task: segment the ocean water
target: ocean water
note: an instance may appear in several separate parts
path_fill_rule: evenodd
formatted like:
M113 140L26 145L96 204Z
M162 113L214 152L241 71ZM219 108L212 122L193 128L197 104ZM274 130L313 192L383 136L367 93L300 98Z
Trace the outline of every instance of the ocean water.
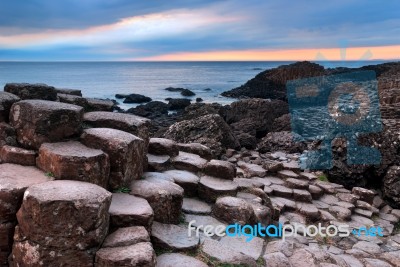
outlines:
M85 97L108 98L113 99L116 93L128 94L133 93L143 94L150 97L154 100L164 101L168 97L177 98L182 97L179 92L170 92L163 89L167 87L183 87L191 90L197 94L188 98L193 99L200 97L206 102L216 102L224 104L230 103L234 100L220 96L222 92L240 86L263 70L272 68L293 62L282 62L271 61L267 62L0 62L0 87L3 88L6 83L13 82L43 83L61 88L80 89ZM366 64L365 62L323 62L322 66L329 67L343 66L350 67L359 67ZM133 104L121 104L122 109L136 106ZM371 61L367 64L379 64L382 61ZM206 87L212 90L205 91Z

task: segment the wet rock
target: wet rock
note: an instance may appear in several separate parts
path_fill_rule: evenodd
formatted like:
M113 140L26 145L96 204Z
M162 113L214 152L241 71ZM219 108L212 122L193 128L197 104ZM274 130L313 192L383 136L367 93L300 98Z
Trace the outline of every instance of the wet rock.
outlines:
M0 122L8 122L9 120L9 114L12 104L19 101L20 99L19 97L13 94L5 92L0 92Z
M146 229L142 226L131 226L133 227L129 227L119 228L115 231L107 236L102 245L102 248L109 247L117 247L128 246L136 244L142 242L150 242L150 237Z
M213 208L213 214L219 219L231 224L237 223L242 225L255 223L255 216L252 209L251 205L244 200L236 197L227 196L218 198Z
M170 157L174 157L178 155L179 153L178 147L175 141L163 138L151 138L149 142L149 145L148 152L157 155L169 155Z
M127 95L123 95L125 99L124 99L123 103L144 103L152 101L153 100L149 97L139 94L131 94Z
M175 253L166 253L157 257L157 267L189 267L187 266L194 267L207 267L207 264L197 259L183 254Z
M108 248L102 248L97 251L96 255L95 266L100 267L139 267L156 267L156 255L152 246L150 242L142 242L137 244L128 246Z
M218 197L223 196L235 196L237 192L237 185L233 182L229 180L222 179L209 176L203 176L200 180L198 190L199 197L205 201L211 203L216 201Z
M174 183L169 181L155 178L145 178L147 179L133 181L130 187L131 191L130 194L144 198L148 201L154 212L154 220L163 223L168 223L178 224L181 212L184 191L181 187Z
M41 100L25 100L14 103L10 112L10 124L15 128L18 141L21 145L27 148L33 148L38 149L40 145L46 142L56 142L80 133L83 113L83 108L75 105L54 102Z
M177 170L172 170L168 171L165 171L164 174L166 174L173 179L175 183L182 187L184 190L184 194L187 196L197 196L198 182L199 184L200 179L198 176L192 173L187 171Z
M185 170L193 172L197 172L201 171L204 167L206 165L207 161L199 156L198 155L180 151L177 157L172 158L172 163L174 167L181 170Z
M158 248L176 251L189 251L193 250L197 248L199 244L199 238L194 235L188 237L188 228L171 224L165 224L154 222L152 227L151 236L152 241L154 246Z
M4 91L18 96L19 97L24 100L27 99L37 99L55 101L57 98L57 93L54 87L46 85L47 84L39 84L17 83L9 83L4 86Z
M231 180L236 176L236 169L234 164L225 161L219 160L210 160L205 166L203 172L207 175L219 178Z
M172 98L168 100L168 108L171 110L177 110L184 109L188 106L189 106L191 102L190 99L182 98Z
M143 226L150 231L154 216L153 210L146 199L127 194L121 193L113 193L111 205L109 210L110 218L110 225L114 228L136 226Z
M57 179L64 180L74 180L93 183L107 189L110 169L109 156L100 150L87 147L79 142L73 141L67 141L69 142L47 143L42 144L39 150L39 156L37 159L37 166L45 172L50 173Z
M35 166L36 164L36 152L32 150L27 150L22 148L5 145L0 148L0 162L17 164L27 166Z
M129 133L114 129L104 128L94 128L90 129L86 129L81 137L81 142L87 146L93 148L100 149L108 154L110 162L110 170L109 187L112 189L116 189L129 186L132 180L138 179L142 176L143 170L145 151L145 145L143 140Z
M182 96L192 96L196 95L195 93L188 89L184 89L180 92Z

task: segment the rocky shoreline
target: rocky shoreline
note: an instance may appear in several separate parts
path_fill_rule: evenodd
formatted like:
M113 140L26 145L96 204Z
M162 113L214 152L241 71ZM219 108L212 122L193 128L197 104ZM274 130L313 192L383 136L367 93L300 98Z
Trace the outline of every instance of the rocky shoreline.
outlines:
M326 266L399 266L400 240L400 141L398 118L400 64L390 63L362 68L376 70L385 131L363 137L362 141L380 148L383 158L379 166L346 166L346 143L338 139L334 143L334 168L324 173L301 170L297 163L300 154L314 144L293 142L287 100L281 85L290 79L338 72L344 69L327 70L310 62L301 62L262 72L242 87L227 94L232 96L261 97L240 100L228 105L197 103L178 109L162 102L153 101L126 111L119 110L114 101L83 98L79 91L55 88L47 85L7 84L0 96L0 266L261 266ZM191 221L195 228L201 225L260 224L303 226L348 224L352 229L382 227L382 236L351 235L347 237L300 236L287 238L255 237L247 243L245 237L209 236L202 230L199 236L187 236ZM277 90L263 94L270 86Z

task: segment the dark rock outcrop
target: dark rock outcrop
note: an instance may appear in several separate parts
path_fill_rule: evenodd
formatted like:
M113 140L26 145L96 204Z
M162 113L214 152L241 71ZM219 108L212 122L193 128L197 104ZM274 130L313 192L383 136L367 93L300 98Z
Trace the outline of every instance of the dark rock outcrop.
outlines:
M123 99L124 98L126 99L122 102L125 103L144 103L152 101L153 100L149 97L139 94L131 94L127 95L123 95ZM120 94L119 96L121 96ZM116 96L117 98L117 95Z
M190 105L190 100L185 98L172 98L168 100L168 106L170 110L176 110L183 109Z
M17 96L13 94L5 92L0 92L0 122L8 122L9 120L9 114L12 104L20 100L21 99Z
M52 86L49 86L45 84L39 84L17 83L7 83L4 88L4 91L18 96L23 100L28 99L37 99L55 101L57 98L57 93L56 89Z
M257 146L259 152L264 153L269 152L280 151L284 151L290 153L300 153L304 151L307 147L305 143L297 142L294 141L292 133L287 131L280 132L271 132L266 135Z

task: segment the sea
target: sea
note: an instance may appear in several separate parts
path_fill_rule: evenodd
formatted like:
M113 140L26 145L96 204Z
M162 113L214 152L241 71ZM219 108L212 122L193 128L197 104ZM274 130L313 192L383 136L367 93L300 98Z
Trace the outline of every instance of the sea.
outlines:
M170 87L181 87L191 89L196 95L190 98L194 102L196 98L202 98L204 102L209 103L215 102L223 104L228 104L235 100L221 96L222 92L238 87L264 70L273 68L283 65L293 63L288 61L268 61L262 62L255 62L0 62L0 89L7 83L15 82L38 83L43 83L60 88L81 89L84 97L104 98L115 99L115 94L127 94L136 93L151 97L154 100L165 101L166 98L178 98L182 97L179 92L170 92L164 89ZM357 67L382 63L385 61L337 61L331 62L316 62L327 68L338 67ZM121 100L117 100L120 104L121 108L125 109L136 106L135 104L123 104Z

